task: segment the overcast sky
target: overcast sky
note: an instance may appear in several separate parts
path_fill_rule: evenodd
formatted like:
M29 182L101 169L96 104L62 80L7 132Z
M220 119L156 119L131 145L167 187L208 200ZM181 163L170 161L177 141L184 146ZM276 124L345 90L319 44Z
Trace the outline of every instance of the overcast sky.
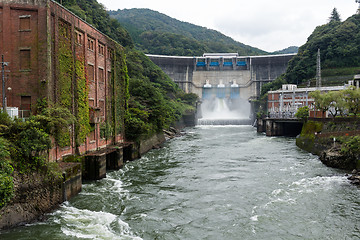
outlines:
M306 42L307 38L317 26L327 23L333 8L337 8L342 20L345 20L356 12L358 5L354 0L276 0L272 1L260 0L179 0L175 1L163 0L97 0L101 3L109 10L140 8L148 8L165 14L176 19L212 29L217 30L233 39L243 43L269 52L286 48L290 46L301 46Z

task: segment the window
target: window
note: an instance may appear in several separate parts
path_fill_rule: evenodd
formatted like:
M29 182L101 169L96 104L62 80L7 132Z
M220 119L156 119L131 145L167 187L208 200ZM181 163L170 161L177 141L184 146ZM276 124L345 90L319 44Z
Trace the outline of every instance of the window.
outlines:
M94 51L94 39L88 38L88 49Z
M20 70L30 70L31 68L31 64L30 59L31 61L30 55L31 57L30 50L31 49L27 49L23 50L20 50Z
M20 113L20 117L23 118L30 117L31 107L31 96L21 96Z
M59 32L60 36L64 37L68 39L71 39L71 24L63 20L59 20Z
M113 57L113 53L112 49L108 48L107 53L107 57L108 59L112 59Z
M99 82L103 83L104 81L104 69L100 68L99 67L98 80Z
M104 45L100 44L99 43L98 51L100 55L104 55Z
M77 44L82 45L83 43L83 37L82 33L75 31L76 38L75 39Z
M100 115L101 117L105 116L105 105L104 100L99 100Z
M21 104L20 109L23 110L31 110L31 96L21 96Z
M110 78L112 78L110 70L107 74L108 85L109 84L110 84L112 79Z
M90 108L94 108L94 103L95 105L94 100L95 99L89 99L89 106Z
M30 15L23 15L25 16L20 16L19 18L20 22L19 26L20 24L19 29L20 31L29 30L31 29L30 24Z
M94 142L96 139L96 129L95 124L91 124L91 130L93 131L90 131L89 136L89 138L90 142Z
M88 80L90 81L94 81L94 66L90 64L88 64L88 70L87 68L88 72L87 70L88 74Z

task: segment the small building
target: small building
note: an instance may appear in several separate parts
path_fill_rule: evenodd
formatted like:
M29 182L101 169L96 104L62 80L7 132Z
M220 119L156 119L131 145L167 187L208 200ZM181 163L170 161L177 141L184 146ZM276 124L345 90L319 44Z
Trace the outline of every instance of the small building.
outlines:
M357 88L359 88L360 86L360 74L358 75L354 75L354 77L353 81L350 82L352 83L349 83Z
M343 90L349 85L340 86L322 87L318 88L314 87L303 88L299 88L295 85L289 84L284 84L281 89L274 91L268 91L268 114L270 118L285 118L289 119L291 118L295 118L295 114L299 108L304 106L308 106L310 111L310 117L324 117L323 112L316 109L315 104L313 98L309 97L309 93L319 90L322 92L335 91ZM324 113L326 118L328 113Z
M104 148L122 142L124 138L125 77L123 77L125 65L123 48L117 43L54 1L48 0L27 1L23 0L0 1L0 55L4 55L4 61L9 63L6 67L5 79L6 105L20 118L25 118L36 113L37 105L40 101L48 106L57 106L69 109L76 118L78 122L61 135L61 141L54 141L54 147L50 153L49 159L54 161L70 154L83 153ZM0 83L0 94L3 90Z

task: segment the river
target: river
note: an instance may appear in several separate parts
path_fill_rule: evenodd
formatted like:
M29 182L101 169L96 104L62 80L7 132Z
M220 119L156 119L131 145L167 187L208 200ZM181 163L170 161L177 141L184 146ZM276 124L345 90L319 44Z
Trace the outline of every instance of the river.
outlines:
M83 191L69 202L64 203L57 211L48 215L47 221L21 227L0 233L0 239L70 239L184 239L188 240L203 239L217 240L250 239L360 239L360 188L349 184L343 171L326 167L314 156L297 148L293 138L269 137L256 133L255 129L249 126L201 126L187 129L185 135L167 142L163 148L149 152L140 159L129 163L121 170L108 173L106 179L83 184Z

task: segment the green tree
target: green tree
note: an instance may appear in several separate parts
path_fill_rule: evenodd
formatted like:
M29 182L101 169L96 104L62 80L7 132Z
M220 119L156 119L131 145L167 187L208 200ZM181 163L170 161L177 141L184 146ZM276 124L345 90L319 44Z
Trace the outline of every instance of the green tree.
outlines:
M346 103L344 99L344 96L343 91L332 91L327 93L331 96L330 97L331 101L329 111L332 116L335 117L340 114L342 117L346 110Z
M344 90L343 89L344 98L345 104L346 102L346 107L350 114L354 114L353 115L355 118L360 111L360 89L357 89L353 87L351 87Z
M331 15L329 19L329 22L333 22L333 21L337 22L341 22L340 14L338 12L336 8L335 7L332 11Z
M296 111L295 117L302 120L304 122L306 122L309 116L309 110L308 106L303 106L305 107L300 107L297 112Z
M326 93L323 93L318 90L315 91L310 93L309 96L313 98L314 98L315 104L316 109L320 110L324 113L329 110L330 106L330 103L333 101L330 94Z

